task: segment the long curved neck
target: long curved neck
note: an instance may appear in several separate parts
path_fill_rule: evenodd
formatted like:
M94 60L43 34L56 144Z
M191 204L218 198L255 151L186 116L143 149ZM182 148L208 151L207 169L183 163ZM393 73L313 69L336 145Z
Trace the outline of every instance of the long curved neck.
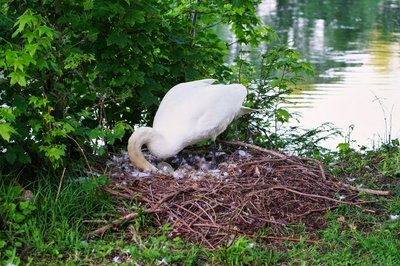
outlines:
M151 164L145 158L141 150L142 146L147 143L153 138L155 134L153 129L149 127L141 127L136 130L131 136L128 141L128 153L130 160L135 166L144 171L154 171L158 169Z

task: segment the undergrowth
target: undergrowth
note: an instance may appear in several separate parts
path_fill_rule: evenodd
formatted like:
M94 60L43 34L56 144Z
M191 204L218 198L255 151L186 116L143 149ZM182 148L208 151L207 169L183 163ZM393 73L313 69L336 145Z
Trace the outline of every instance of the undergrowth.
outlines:
M390 196L367 196L370 200L380 200L372 205L359 208L352 206L342 206L326 213L326 223L322 229L311 232L305 231L303 225L287 225L282 231L288 239L273 240L266 237L275 235L267 228L259 232L259 237L249 238L240 237L222 246L217 250L208 250L190 243L190 239L170 238L169 234L172 229L169 225L160 226L155 224L149 215L143 213L131 223L124 225L97 238L86 238L85 234L103 224L105 220L114 219L118 212L114 209L112 200L100 191L100 186L107 183L104 176L94 180L81 179L67 174L63 180L55 180L49 176L44 176L33 183L16 182L5 176L1 176L0 193L1 216L0 231L0 257L2 265L57 265L61 264L76 265L154 265L270 265L282 264L329 265L400 265L400 233L400 200L399 171L400 145L395 141L376 150L363 149L359 151L343 148L337 153L330 154L330 171L338 177L354 185L392 191ZM135 209L134 200L125 203ZM364 193L360 192L359 197L367 197Z

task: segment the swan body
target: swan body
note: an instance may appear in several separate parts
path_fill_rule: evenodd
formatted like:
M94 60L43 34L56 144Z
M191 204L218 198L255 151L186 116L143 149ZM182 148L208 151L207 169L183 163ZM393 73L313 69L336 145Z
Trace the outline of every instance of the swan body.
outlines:
M179 84L170 89L163 99L155 115L152 128L148 127L142 127L137 129L131 136L128 142L128 152L131 162L140 169L146 171L154 171L157 169L147 161L144 157L141 150L142 145L146 145L150 152L157 157L163 159L174 156L187 146L194 144L202 140L210 139L215 141L216 137L224 131L234 118L238 117L253 110L242 106L247 93L246 88L240 84L223 85L225 84L213 84L215 80L211 79L205 79L203 80L194 81Z

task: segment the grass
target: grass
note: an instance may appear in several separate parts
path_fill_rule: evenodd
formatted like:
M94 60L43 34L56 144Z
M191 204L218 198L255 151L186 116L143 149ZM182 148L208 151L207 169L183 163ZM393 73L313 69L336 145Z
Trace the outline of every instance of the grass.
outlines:
M25 189L33 190L33 200L24 201L21 197L22 189L7 176L0 176L0 261L0 265L130 265L209 265L396 265L400 265L400 219L391 220L390 215L400 215L400 146L397 141L373 151L367 150L356 151L345 147L337 154L331 154L330 169L334 174L356 185L362 185L377 189L390 189L393 193L388 197L379 197L378 209L375 214L352 206L342 206L326 214L327 223L324 229L313 232L307 232L302 225L289 225L283 229L288 237L304 239L298 243L290 241L275 241L258 238L239 238L234 242L217 250L210 251L178 238L172 238L168 236L171 229L166 225L161 228L154 226L149 216L142 215L132 223L124 226L120 232L108 232L100 238L85 238L84 234L101 225L101 220L108 220L119 212L113 208L112 200L98 190L98 185L105 183L104 176L95 181L77 181L76 177L66 175L58 195L59 180L54 180L49 176L43 176L33 183L24 184ZM267 227L259 235L271 235ZM305 239L313 239L319 241L314 243L306 243ZM125 202L133 207L134 202ZM368 197L361 193L359 197Z

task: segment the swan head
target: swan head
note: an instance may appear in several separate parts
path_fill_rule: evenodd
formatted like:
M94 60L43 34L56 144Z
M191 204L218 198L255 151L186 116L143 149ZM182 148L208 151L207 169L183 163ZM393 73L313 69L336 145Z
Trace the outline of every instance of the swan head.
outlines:
M146 144L147 144L157 137L157 135L153 129L149 127L141 127L136 130L131 136L128 141L128 153L130 161L138 168L143 171L148 172L156 172L158 169L145 159L142 152L141 147Z

